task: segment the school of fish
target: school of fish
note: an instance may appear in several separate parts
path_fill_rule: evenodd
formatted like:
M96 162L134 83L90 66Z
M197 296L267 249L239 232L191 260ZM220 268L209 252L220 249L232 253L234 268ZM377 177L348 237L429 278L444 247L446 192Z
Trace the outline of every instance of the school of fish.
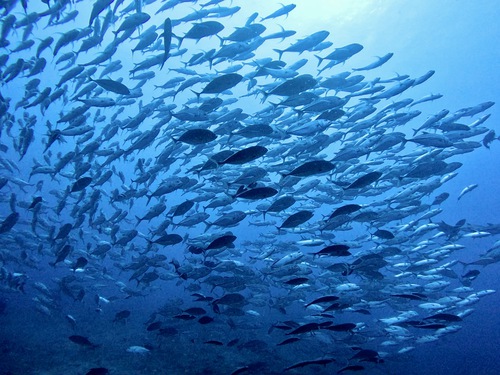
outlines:
M465 187L457 198L445 190L472 151L499 141L495 131L487 127L491 102L471 103L470 107L426 113L425 103L442 99L440 93L412 99L412 89L432 78L434 71L422 72L421 76L376 77L376 71L394 56L389 52L366 66L350 66L349 59L364 52L361 44L336 45L327 29L305 35L280 27L297 6L277 4L273 14L244 13L253 7L245 1L121 0L44 0L36 2L10 0L2 2L0 46L0 244L0 313L10 310L4 296L14 293L24 296L33 314L50 317L52 323L67 327L61 342L70 350L103 351L134 321L141 325L140 334L124 335L123 356L139 355L143 362L176 349L189 353L205 352L221 361L190 373L266 374L281 373L346 373L372 370L422 344L437 341L459 330L479 300L495 291L473 289L481 267L500 262L500 223L478 225L461 220L448 224L440 218L443 201L472 198L476 183ZM495 242L473 263L458 261L471 237ZM82 317L90 312L92 319L108 321L111 340L99 340ZM106 361L87 368L89 374L119 373ZM137 313L138 304L145 306L147 315Z

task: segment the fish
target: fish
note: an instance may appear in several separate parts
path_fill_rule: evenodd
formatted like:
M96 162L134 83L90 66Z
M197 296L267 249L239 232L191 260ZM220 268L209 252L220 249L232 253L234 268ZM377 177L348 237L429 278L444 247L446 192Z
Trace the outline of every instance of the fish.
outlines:
M164 30L162 35L163 37L164 55L163 53L162 61L160 66L160 70L162 69L170 54L172 35L172 22L170 18L166 18L164 22L163 30Z
M224 29L224 25L219 22L215 21L204 21L206 22L195 23L188 32L181 37L173 35L178 39L179 43L178 44L178 48L180 48L182 43L184 39L195 39L198 41L203 38L215 35Z
M232 235L223 235L211 241L205 249L205 250L218 249L224 247L231 246L233 243L237 238L236 236Z
M144 355L150 353L150 350L142 346L131 346L126 349L127 352L132 353Z
M330 220L337 216L342 215L347 215L356 212L362 208L362 206L357 204L348 204L335 209L334 211L328 218L327 220Z
M450 141L446 136L439 134L431 134L425 133L427 134L421 134L407 140L408 141L417 143L424 146L443 148L445 148L453 146L453 142Z
M238 164L238 165L247 163L257 159L263 156L267 153L268 149L266 147L255 145L257 146L252 146L235 152L225 159L217 163L220 165L229 164Z
M294 4L287 4L289 5L284 5L279 9L275 11L267 16L263 17L261 20L261 22L266 20L276 18L284 15L287 16L292 10L296 8L296 5Z
M332 256L348 256L353 255L348 251L350 247L346 245L330 245L326 247L317 252L313 253L313 256L321 256L325 255Z
M67 244L58 249L56 253L56 258L54 262L49 262L50 265L54 267L59 263L65 260L66 258L70 253L73 249L73 247L71 245Z
M268 92L262 91L262 93L264 96L264 100L266 100L268 96L272 95L285 96L291 96L299 94L316 86L317 82L310 74L304 74L295 77L284 82L275 87Z
M357 43L353 43L351 44L337 48L332 52L326 56L322 57L315 55L318 60L318 68L324 60L330 60L332 65L336 65L345 61L354 55L360 52L363 48L363 46ZM361 70L368 70L362 68Z
M308 307L314 304L323 303L333 302L338 300L340 298L337 296L324 296L315 299L309 303L304 306L307 307Z
M284 283L288 285L300 285L305 283L310 280L309 279L304 277L298 277L300 278L295 278L285 281Z
M366 368L364 366L358 365L349 365L342 368L337 371L337 374L339 374L343 373L347 371L362 371Z
M379 57L378 57L377 61L376 61L361 68L354 68L351 70L356 71L371 70L376 68L379 67L384 64L392 58L394 54L392 53L387 53L386 55ZM409 106L415 105L415 103L411 103L413 104Z
M328 37L330 33L325 30L321 30L310 35L304 38L299 40L284 50L276 49L273 50L279 54L279 61L285 52L296 52L301 53L307 50L311 50L320 43L324 41Z
M162 322L157 321L159 322L154 322L148 325L147 329L145 329L149 332L153 331L158 330L161 328Z
M231 73L223 75L217 77L212 80L204 87L202 91L198 93L194 92L198 98L203 94L218 94L230 89L237 85L243 78L240 74L234 73Z
M149 14L141 12L138 12L131 15L127 16L116 31L112 31L114 32L116 38L120 32L124 32L131 29L134 29L143 24L147 22L151 18Z
M305 210L301 210L289 216L278 228L278 230L280 230L284 228L294 228L304 223L313 217L314 213L311 211Z
M293 338L286 339L281 342L277 344L277 346L281 346L290 344L295 342L300 341L300 339L295 337L291 337Z
M118 311L115 315L115 319L114 317L113 322L117 322L122 321L126 319L131 315L131 311L129 310L123 310L119 312Z
M84 257L79 257L74 264L73 263L72 270L75 271L81 269L82 269L88 264L88 260Z
M301 325L298 327L287 333L287 335L295 335L299 334L308 333L319 330L321 326L317 323L308 323Z
M205 325L203 324L208 324L214 321L215 320L211 317L207 316L203 316L198 319L198 321L199 323ZM222 342L221 345L223 345Z
M89 76L89 80L98 84L98 85L106 90L110 91L117 94L124 95L130 95L130 91L125 85L120 82L110 79L93 79Z
M279 198L276 200L268 207L263 211L262 210L264 219L267 212L273 212L278 213L285 210L293 205L296 201L292 196L286 196Z
M317 359L304 361L296 363L290 366L285 368L283 371L288 371L294 369L312 365L321 365L325 366L328 364L336 362L336 360L332 358L320 358L322 359Z
M205 344L209 344L217 346L221 346L225 345L220 341L214 340L209 340L204 342Z
M90 177L83 177L75 181L75 182L72 186L70 192L72 193L80 191L86 188L92 182L92 178Z
M360 189L365 187L375 182L381 178L382 174L381 172L377 172L373 171L375 172L370 172L360 177L346 187L345 186L344 190L355 189Z
M460 200L465 194L470 193L470 192L478 187L478 184L472 184L467 186L466 186L460 193L457 199L458 200Z
M101 367L97 367L99 368L92 368L85 374L88 375L105 375L109 374L109 370L107 368Z
M322 160L317 160L313 161L309 161L295 168L290 172L282 174L284 177L288 176L307 177L320 174L326 173L331 171L335 168L335 164L328 161Z
M0 224L0 234L2 234L8 232L15 226L18 221L20 216L18 212L13 212L7 216Z
M341 323L343 324L331 325L324 327L325 329L337 332L346 332L346 331L350 332L358 326L354 323Z
M100 346L93 343L86 337L78 335L71 335L70 337L69 335L69 340L73 342L78 345L85 347L90 347L88 348L94 349Z
M87 25L91 26L99 15L102 12L113 3L114 0L96 0L93 5L91 13L89 20L89 24Z
M175 142L179 142L186 143L192 145L196 145L205 144L214 141L217 137L217 135L211 131L207 129L190 129L186 131L180 136L176 139L172 138Z
M149 209L147 213L141 218L137 216L136 217L137 221L137 225L138 225L144 220L150 221L154 218L157 217L163 213L166 209L167 208L165 203L161 202L160 202Z
M158 244L164 246L170 246L175 245L183 241L183 239L180 235L176 234L166 234L154 240L149 240L147 241L151 244Z

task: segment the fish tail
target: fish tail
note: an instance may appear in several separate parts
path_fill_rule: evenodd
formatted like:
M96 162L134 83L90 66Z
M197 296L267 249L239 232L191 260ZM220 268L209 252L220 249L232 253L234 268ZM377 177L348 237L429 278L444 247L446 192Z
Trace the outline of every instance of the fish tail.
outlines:
M222 47L224 43L224 39L218 35L216 35L217 39L218 37L220 41L220 47Z
M325 59L317 55L313 55L319 60L318 63L318 64L317 66L318 68L323 61Z
M182 48L181 47L181 45L184 39L184 37L179 37L173 34L171 35L178 40L178 49Z
M264 92L266 91L260 90L258 91L263 94L263 98L261 102L262 103L266 101L268 96L269 96L269 93Z
M160 70L162 70L163 67L168 58L168 55L166 55L162 60L162 62L160 66Z
M282 56L285 51L284 50L274 49L273 50L279 54L279 60L281 60Z
M301 119L303 117L304 113L304 111L299 109L293 108L293 109L297 114L299 119Z
M208 230L213 224L208 222L204 222L206 226L205 231L203 232L207 232Z
M195 92L194 90L190 90L197 96L197 101L199 104L201 92Z

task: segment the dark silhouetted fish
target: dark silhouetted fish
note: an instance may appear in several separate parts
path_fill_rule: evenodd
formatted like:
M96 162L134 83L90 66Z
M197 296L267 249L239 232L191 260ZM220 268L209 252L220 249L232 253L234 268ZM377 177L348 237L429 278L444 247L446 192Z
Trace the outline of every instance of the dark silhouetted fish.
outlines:
M278 229L289 228L294 228L304 223L313 217L314 213L311 211L305 210L303 210L291 215L283 222L281 226L277 227Z
M316 299L305 305L307 307L313 304L334 302L340 298L337 296L324 296Z
M360 365L349 365L342 368L337 371L337 374L339 374L343 373L347 371L362 371L366 368Z
M289 47L284 50L275 49L273 50L279 54L279 58L281 61L282 55L286 52L296 52L301 53L307 50L310 50L327 38L330 33L327 31L323 30L314 33L300 40L293 44Z
M90 177L83 177L79 179L72 185L70 192L71 190L72 194L73 192L77 192L82 190L86 188L92 182L92 178Z
M109 79L93 79L89 77L90 80L96 83L100 86L106 90L119 94L124 95L128 95L130 94L130 90L123 84L117 81L116 81Z
M365 187L378 180L382 175L382 173L378 172L370 172L360 177L353 182L351 184L344 188L345 190L352 189L360 189Z
M109 374L109 370L106 368L101 367L97 368L92 368L85 374L88 375L107 375Z
M352 254L348 251L350 247L346 245L330 245L317 252L313 253L314 256L321 256L325 255L330 256L349 256Z
M82 269L88 264L88 260L87 259L83 257L79 257L76 261L71 267L73 271L76 271L78 269Z
M100 346L101 345L92 344L94 343L90 342L88 338L83 336L77 335L71 335L73 336L69 336L69 340L81 346L88 347L94 349Z
M223 75L215 78L210 82L205 87L200 93L195 93L198 97L202 94L218 94L223 92L237 85L243 78L242 76L236 73L231 73L229 74Z
M28 209L32 209L36 207L35 206L43 200L42 197L34 197L32 202L28 208Z
M236 239L237 237L233 235L225 235L217 238L210 242L210 244L204 249L206 250L215 249L219 249L219 248L231 246Z
M146 330L150 332L152 331L159 330L161 328L162 324L162 322L158 321L156 322L152 322L154 323L149 324Z
M342 215L347 215L356 212L362 208L363 207L357 204L348 204L335 209L334 212L329 216L328 220L330 220L337 216Z
M122 321L126 319L131 315L131 311L127 310L123 310L119 312L118 311L115 315L115 319L114 317L113 322L117 322Z
M328 161L322 160L317 160L315 161L310 161L305 163L294 169L288 173L284 173L283 176L289 176L306 177L320 174L329 172L335 168L334 164Z
M336 362L335 359L331 358L323 358L319 359L311 360L299 362L284 369L283 372L288 371L294 369L301 368L312 365L320 365L325 366L328 364Z
M15 212L14 212L10 214L0 223L0 234L5 233L11 230L17 222L19 218L19 213Z
M251 146L247 148L238 151L234 153L228 157L224 160L219 162L220 165L229 164L244 164L250 162L259 158L263 156L267 153L268 149L265 147L256 145L258 146Z
M176 36L179 41L178 47L179 49L184 39L194 39L199 40L205 37L211 36L216 34L224 29L224 25L216 21L204 21L206 22L195 23L191 28L184 36L180 37Z
M54 267L59 263L65 260L66 258L72 250L73 249L71 245L70 245L67 244L62 247L56 252L56 259L54 262L50 262L48 263Z
M181 142L193 145L196 145L208 143L216 139L217 138L216 134L211 131L207 129L191 129L184 132L178 139L172 138L177 142Z
M176 234L166 234L154 240L147 240L152 244L156 244L164 246L169 246L174 245L180 243L183 239L180 235Z

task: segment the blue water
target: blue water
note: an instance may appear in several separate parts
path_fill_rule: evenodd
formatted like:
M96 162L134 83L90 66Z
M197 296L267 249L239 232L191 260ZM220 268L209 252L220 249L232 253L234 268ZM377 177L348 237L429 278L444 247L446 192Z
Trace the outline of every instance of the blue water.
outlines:
M47 86L54 92L63 72L96 58L114 39L113 32L135 11L133 4L115 1L98 16L101 27L110 8L118 7L100 45L78 54L74 62L55 63L64 54L80 50L81 40L62 47L54 57L54 47L63 33L87 27L93 2L77 1L53 12L61 17L78 10L77 18L61 25L47 15L34 22L31 32L23 25L6 32L0 55L9 55L1 69L3 108L1 123L0 176L8 180L0 190L0 221L13 212L20 213L17 223L0 235L0 374L88 374L92 368L106 368L110 374L329 374L333 373L402 374L497 374L500 333L498 282L498 236L500 135L498 103L471 116L458 117L457 123L496 131L496 138L485 148L484 133L461 140L475 142L473 151L448 157L445 162L462 162L455 177L423 194L398 195L403 191L441 179L446 172L411 179L403 176L424 161L416 158L430 151L432 161L445 160L443 155L462 146L458 140L444 149L407 142L388 149L338 161L333 158L346 146L352 149L395 131L404 133L406 140L431 116L448 109L450 115L485 102L498 102L500 52L495 43L500 36L499 11L496 1L457 2L453 1L298 1L289 15L264 20L262 37L285 29L297 31L292 37L266 40L251 54L188 66L192 55L222 48L217 36L196 40L184 38L180 57L175 36L166 63L129 75L135 64L163 52L163 23L167 17L175 21L200 9L221 9L201 2L179 2L174 8L155 14L166 2L142 0L141 9L152 17L118 46L110 61L120 60L123 68L104 76L141 91L124 105L118 94L95 87L90 96L113 98L117 103L112 107L87 109L90 139L67 135L45 150L50 129L64 130L69 124L56 121L82 103L70 99L91 81L82 77L66 81L64 99L56 99L44 111L41 104L25 109ZM341 108L347 113L324 130L304 135L291 135L290 125L323 113L298 114L302 108L271 107L287 97L270 94L275 79L269 76L250 81L262 58L279 59L274 49L283 49L320 30L326 30L332 45L321 51L285 52L282 58L288 67L302 58L308 61L297 73L312 75L318 84L338 73L363 74L364 89L384 85L383 92L405 78L414 79L433 69L432 78L395 96L376 101L367 94L352 98ZM246 217L231 227L168 226L165 233L182 235L183 242L170 246L148 245L169 210L189 198L199 202L175 222L205 211L211 224L228 211L245 211ZM173 22L173 33L181 37L197 22L212 20L224 25L218 36L227 37L257 11L256 23L282 6L277 2L232 0L218 4L236 11L234 15ZM106 141L103 136L115 117L123 125L169 89L154 88L175 77L192 77L170 69L189 68L204 80L163 101L135 130L120 129ZM408 98L414 101L433 93L443 97L400 109L397 114L417 110L422 113L407 124L392 128L382 121L365 130L353 130L366 119L374 119L383 107ZM251 165L268 171L256 184L280 190L275 197L248 201L237 197L237 186L227 186ZM243 149L258 143L269 150L265 156L241 165L226 165L199 173L192 172L218 151ZM361 212L377 209L381 218L364 223L350 219L338 229L319 231L320 224L344 204L362 204ZM145 133L161 120L165 119L156 138L144 148L106 164L105 150L126 150L137 137L126 140L136 130ZM42 72L31 77L9 73L20 59L33 60L41 39L53 36L52 46L39 55L48 61ZM226 101L203 122L183 121L168 117L216 96ZM213 79L239 63L242 81L224 93L195 96ZM280 176L310 160L333 160L334 171L301 177L294 186ZM447 313L464 317L459 323L444 322L457 332L437 334L437 329L420 329L406 324L438 313ZM316 55L324 57L335 49L353 43L362 44L362 51L330 69L318 72ZM218 139L200 146L172 142L187 129L199 127L212 129ZM261 136L251 139L230 135L221 125L239 127L262 123L273 126L273 137ZM53 167L68 151L78 153L94 140L98 148L72 160L55 176L33 172L37 166ZM311 141L321 134L331 135L346 133L326 147L283 158L282 154ZM401 275L409 267L396 264L431 259L432 250L454 243L465 247L437 257L437 262ZM380 180L355 194L341 188L369 171L383 171ZM158 50L132 53L140 34L157 25ZM267 213L265 224L261 212L282 193L294 196L298 202L280 214ZM367 274L356 270L355 261L366 254L379 254L388 264ZM159 197L148 198L165 179L188 177L193 183ZM349 244L351 255L347 257L313 257L309 254L332 244ZM455 236L438 235L441 227L416 235L411 234L423 224L454 224L464 219ZM208 247L212 240L230 232L235 236L234 245L195 254L189 246ZM275 229L298 210L310 210L314 216L295 229ZM329 304L304 305L324 295L337 295L345 306L318 317ZM93 177L93 183L82 191L63 196L79 177L77 168L90 163L83 175ZM19 23L26 15L20 1L2 15L3 28L13 14ZM447 271L435 279L450 283L443 288L425 289L437 267L446 265ZM372 103L377 112L352 122L347 120L364 103ZM296 251L304 254L285 275L279 260ZM238 118L240 123L224 124L218 117L238 108L249 117ZM149 221L136 221L162 200L167 210ZM361 361L352 358L361 348L377 351L376 361ZM354 71L391 52L395 55L374 70ZM311 321L323 324L311 333L285 334ZM215 209L203 209L215 198L234 196L235 200ZM400 325L382 321L409 311L417 313ZM123 246L114 244L126 231L136 229L139 235ZM327 326L353 322L357 327L347 332L333 332ZM46 12L46 4L28 1L27 14ZM296 363L320 359L336 359L325 365L312 364L285 370ZM53 240L64 223L76 225L66 238ZM426 294L418 301L393 297L405 291ZM11 52L24 37L35 42L27 51ZM50 265L66 243L72 246L71 252L54 266ZM444 297L457 297L440 308L420 307L421 303L436 303ZM233 293L243 297L244 303L221 303L217 300ZM171 152L170 164L154 170L161 153ZM373 237L377 229L391 230L396 241ZM352 266L350 275L326 267L340 262ZM111 169L112 177L101 186L93 186L99 174ZM28 81L39 78L39 87L29 98L25 91ZM306 91L349 99L347 91L320 93L317 86ZM323 246L306 247L298 240L323 239ZM146 183L135 183L142 169L153 176ZM442 204L431 205L435 196L445 192L450 196ZM111 246L103 257L93 253L100 243ZM416 220L437 207L442 210L430 220ZM359 290L342 292L337 286L354 282ZM285 281L304 276L308 281L295 287ZM466 296L483 291L485 295L466 305ZM82 269L73 270L79 256L89 261ZM89 339L91 344L76 343L69 338L76 335ZM141 83L134 76L146 72L156 73ZM469 282L462 275L476 269L480 274ZM28 208L37 195L44 200L35 210ZM22 147L28 129L33 129L33 139ZM108 60L91 73L97 80ZM317 183L316 188L297 193L307 183ZM397 246L402 252L388 255L388 246ZM293 336L299 341L285 345L276 345ZM192 307L203 308L205 313L185 313ZM110 223L110 217L123 211L122 219ZM465 187L476 184L475 188L457 199ZM160 322L162 330L146 328L153 322ZM470 238L477 231L488 232L479 238ZM460 292L452 291L465 285L472 289ZM489 118L480 125L473 124L488 114ZM213 300L197 301L197 293ZM158 278L149 282L141 278L149 275ZM203 325L202 315L214 320ZM461 264L491 260L488 264ZM128 318L116 315L129 310ZM143 265L142 273L132 274Z

